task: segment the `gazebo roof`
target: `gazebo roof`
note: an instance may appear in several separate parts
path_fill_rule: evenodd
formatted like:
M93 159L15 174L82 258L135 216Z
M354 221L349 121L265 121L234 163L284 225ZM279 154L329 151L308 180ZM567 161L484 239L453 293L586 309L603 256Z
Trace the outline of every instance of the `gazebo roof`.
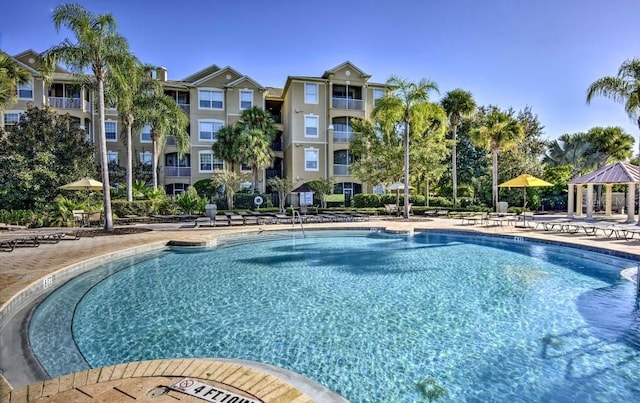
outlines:
M618 162L607 166L583 176L575 178L568 182L568 184L616 184L635 183L640 182L640 168L636 165L622 162Z

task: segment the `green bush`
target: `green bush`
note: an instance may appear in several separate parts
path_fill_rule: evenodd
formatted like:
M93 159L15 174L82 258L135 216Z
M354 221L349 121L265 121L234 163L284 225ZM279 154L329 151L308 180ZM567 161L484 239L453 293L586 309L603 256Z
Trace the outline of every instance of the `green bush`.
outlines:
M426 199L424 195L416 194L412 195L410 195L409 199L409 203L410 203L414 206L424 206L426 203ZM404 203L403 198L401 201L401 205L405 204Z
M127 215L148 216L152 211L152 200L135 200L131 202L125 200L121 200L112 200L112 210L116 217L123 217Z
M263 201L261 208L266 208L273 207L273 205L270 194L264 194L242 193L237 193L234 197L234 209L248 209L252 210L256 208L254 202L254 198L259 195L262 197ZM226 202L224 204L226 207Z
M209 201L213 195L215 195L217 188L214 183L211 179L203 179L194 183L193 186L200 197L204 196Z
M381 199L380 195L368 193L362 193L358 194L354 194L352 202L354 208L376 208L382 206Z
M429 200L429 206L432 207L438 207L449 208L453 206L452 200L449 199L445 197L430 197Z

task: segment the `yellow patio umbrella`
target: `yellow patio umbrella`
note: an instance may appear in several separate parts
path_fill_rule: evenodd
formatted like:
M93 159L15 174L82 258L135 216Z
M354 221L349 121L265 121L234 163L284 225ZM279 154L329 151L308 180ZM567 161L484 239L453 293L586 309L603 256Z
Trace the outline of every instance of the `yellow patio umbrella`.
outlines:
M103 190L103 183L99 181L95 180L91 178L85 178L59 187L59 189L66 190L76 190L95 191L99 191Z
M519 176L503 183L498 185L498 187L509 188L516 187L522 187L524 191L524 198L523 209L526 207L526 188L531 187L548 187L554 185L541 179L540 179L528 174L523 174ZM523 222L526 224L526 217L523 210Z

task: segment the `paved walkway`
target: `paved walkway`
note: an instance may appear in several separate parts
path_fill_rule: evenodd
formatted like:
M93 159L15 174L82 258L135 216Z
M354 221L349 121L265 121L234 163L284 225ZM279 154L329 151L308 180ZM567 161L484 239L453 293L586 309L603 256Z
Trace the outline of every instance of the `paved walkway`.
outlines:
M123 401L127 399L143 401L193 401L186 395L166 388L184 376L194 377L215 386L223 387L265 402L314 401L310 397L278 376L269 375L260 370L240 365L231 369L230 364L217 361L195 360L162 360L152 364L132 363L92 370L38 383L28 387L13 389L5 379L0 376L0 402L22 402L41 398L47 401L113 401L116 396ZM248 231L291 229L291 225L240 226L227 228L210 228L184 229L177 225L150 225L153 231L131 235L85 238L75 241L63 241L59 244L44 244L36 248L16 248L13 252L0 254L0 312L16 299L20 292L27 287L44 280L53 273L71 265L131 248L144 248L164 245L171 240L207 244L219 236ZM563 242L595 248L622 252L640 257L640 240L627 241L581 234L570 234L510 226L462 225L461 219L434 218L421 220L373 220L362 222L319 224L305 224L305 228L327 227L338 228L382 228L396 232L411 232L417 229L442 229L518 236ZM0 361L0 375L4 372L2 368L12 364Z

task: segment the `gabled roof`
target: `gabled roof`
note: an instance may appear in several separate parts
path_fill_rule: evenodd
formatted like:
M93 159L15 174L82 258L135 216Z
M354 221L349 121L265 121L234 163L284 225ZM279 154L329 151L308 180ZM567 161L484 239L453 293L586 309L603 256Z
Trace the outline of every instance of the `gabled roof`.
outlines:
M264 87L248 76L242 76L238 78L238 79L226 84L225 87L234 87L241 83L242 82L247 81L262 90Z
M618 162L614 164L609 165L586 175L576 178L575 178L568 182L570 184L616 184L635 183L640 182L640 169L638 166L623 162Z
M369 79L371 76L366 73L349 61L346 61L335 67L326 71L325 71L322 77L324 78L328 78L330 74L334 74L338 71L344 68L349 68L360 74L360 78L364 79L365 81Z
M233 73L238 76L243 76L239 72L229 66L226 66L200 78L196 80L191 82L191 84L196 85L198 85L210 79L218 76L226 72L230 72Z
M40 74L35 65L35 61L40 57L38 53L31 49L22 52L16 55L12 56L15 62L23 68L28 71L35 76L39 76ZM27 60L32 58L34 61L33 65L24 62L23 60Z
M183 79L182 81L193 82L200 80L201 78L210 74L216 71L220 70L220 69L217 65L213 64Z
M283 89L282 88L282 93L283 95L287 93L289 87L293 81L314 81L326 83L329 80L322 78L318 77L304 76L288 76Z

